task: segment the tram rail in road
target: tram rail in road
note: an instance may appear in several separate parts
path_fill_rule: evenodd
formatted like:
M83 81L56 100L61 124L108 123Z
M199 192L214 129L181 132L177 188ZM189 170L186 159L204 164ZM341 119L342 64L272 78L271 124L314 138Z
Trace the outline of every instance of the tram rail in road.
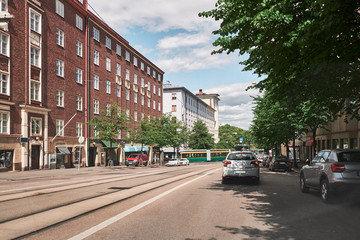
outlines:
M51 209L27 216L21 217L8 221L3 221L0 225L0 230L2 233L2 238L9 239L24 237L55 225L80 216L111 205L141 194L182 180L200 175L205 175L209 172L216 171L220 168L216 167L207 168L206 170L202 169L194 172L182 174L174 177L159 180L149 183L134 187L130 189L125 189L121 191L114 192L82 201ZM34 194L33 192L29 192L26 194ZM54 191L54 188L53 188L48 191ZM47 193L47 189L42 190ZM128 175L123 177L129 177Z

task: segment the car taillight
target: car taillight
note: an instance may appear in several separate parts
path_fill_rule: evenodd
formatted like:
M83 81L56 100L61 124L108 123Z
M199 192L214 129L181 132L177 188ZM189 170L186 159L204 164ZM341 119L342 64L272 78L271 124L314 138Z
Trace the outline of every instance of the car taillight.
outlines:
M292 165L291 162L288 162L287 165L291 166Z
M252 161L251 164L255 164L253 165L258 166L259 164L259 162L257 161Z
M224 167L228 167L226 166L231 164L231 161L224 161Z
M332 172L344 172L345 170L345 166L341 164L332 164L331 166Z
M274 165L277 165L279 163L276 161L275 160Z

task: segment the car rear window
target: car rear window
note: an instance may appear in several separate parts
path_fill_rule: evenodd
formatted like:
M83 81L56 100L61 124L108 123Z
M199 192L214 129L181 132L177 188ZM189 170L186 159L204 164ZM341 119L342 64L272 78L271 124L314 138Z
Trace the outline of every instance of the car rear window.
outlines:
M136 154L134 155L129 155L129 158L138 158L140 156Z
M280 161L287 161L289 160L285 157L276 157L275 160Z
M338 161L341 162L360 162L360 152L342 152L338 154Z
M231 153L230 155L229 153L228 160L253 160L256 158L252 155L254 154L248 153Z

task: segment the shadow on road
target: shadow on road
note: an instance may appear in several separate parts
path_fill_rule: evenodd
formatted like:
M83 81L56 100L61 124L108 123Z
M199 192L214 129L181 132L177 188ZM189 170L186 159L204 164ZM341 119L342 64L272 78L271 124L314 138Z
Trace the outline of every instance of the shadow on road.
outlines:
M262 230L249 226L242 226L238 227L230 226L214 226L225 232L235 235L244 235L249 237L241 239L247 240L260 239L270 240L275 239L292 239L296 240L313 239L358 239L358 221L360 214L360 197L356 195L336 196L330 204L326 204L322 202L318 191L311 191L307 194L301 193L298 184L298 174L293 172L289 173L280 172L276 173L264 171L261 175L261 181L260 185L255 185L250 181L232 181L227 184L222 184L220 180L211 184L210 190L217 191L232 192L234 197L238 198L242 203L243 208L249 211L255 218L258 221L267 227L267 230Z

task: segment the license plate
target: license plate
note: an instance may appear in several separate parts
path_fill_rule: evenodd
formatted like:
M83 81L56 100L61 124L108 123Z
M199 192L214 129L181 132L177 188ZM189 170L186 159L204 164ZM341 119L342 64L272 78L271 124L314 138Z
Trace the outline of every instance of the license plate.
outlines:
M245 171L235 171L235 173L237 173L242 174L247 172Z
M280 162L280 164L285 164L285 162Z

